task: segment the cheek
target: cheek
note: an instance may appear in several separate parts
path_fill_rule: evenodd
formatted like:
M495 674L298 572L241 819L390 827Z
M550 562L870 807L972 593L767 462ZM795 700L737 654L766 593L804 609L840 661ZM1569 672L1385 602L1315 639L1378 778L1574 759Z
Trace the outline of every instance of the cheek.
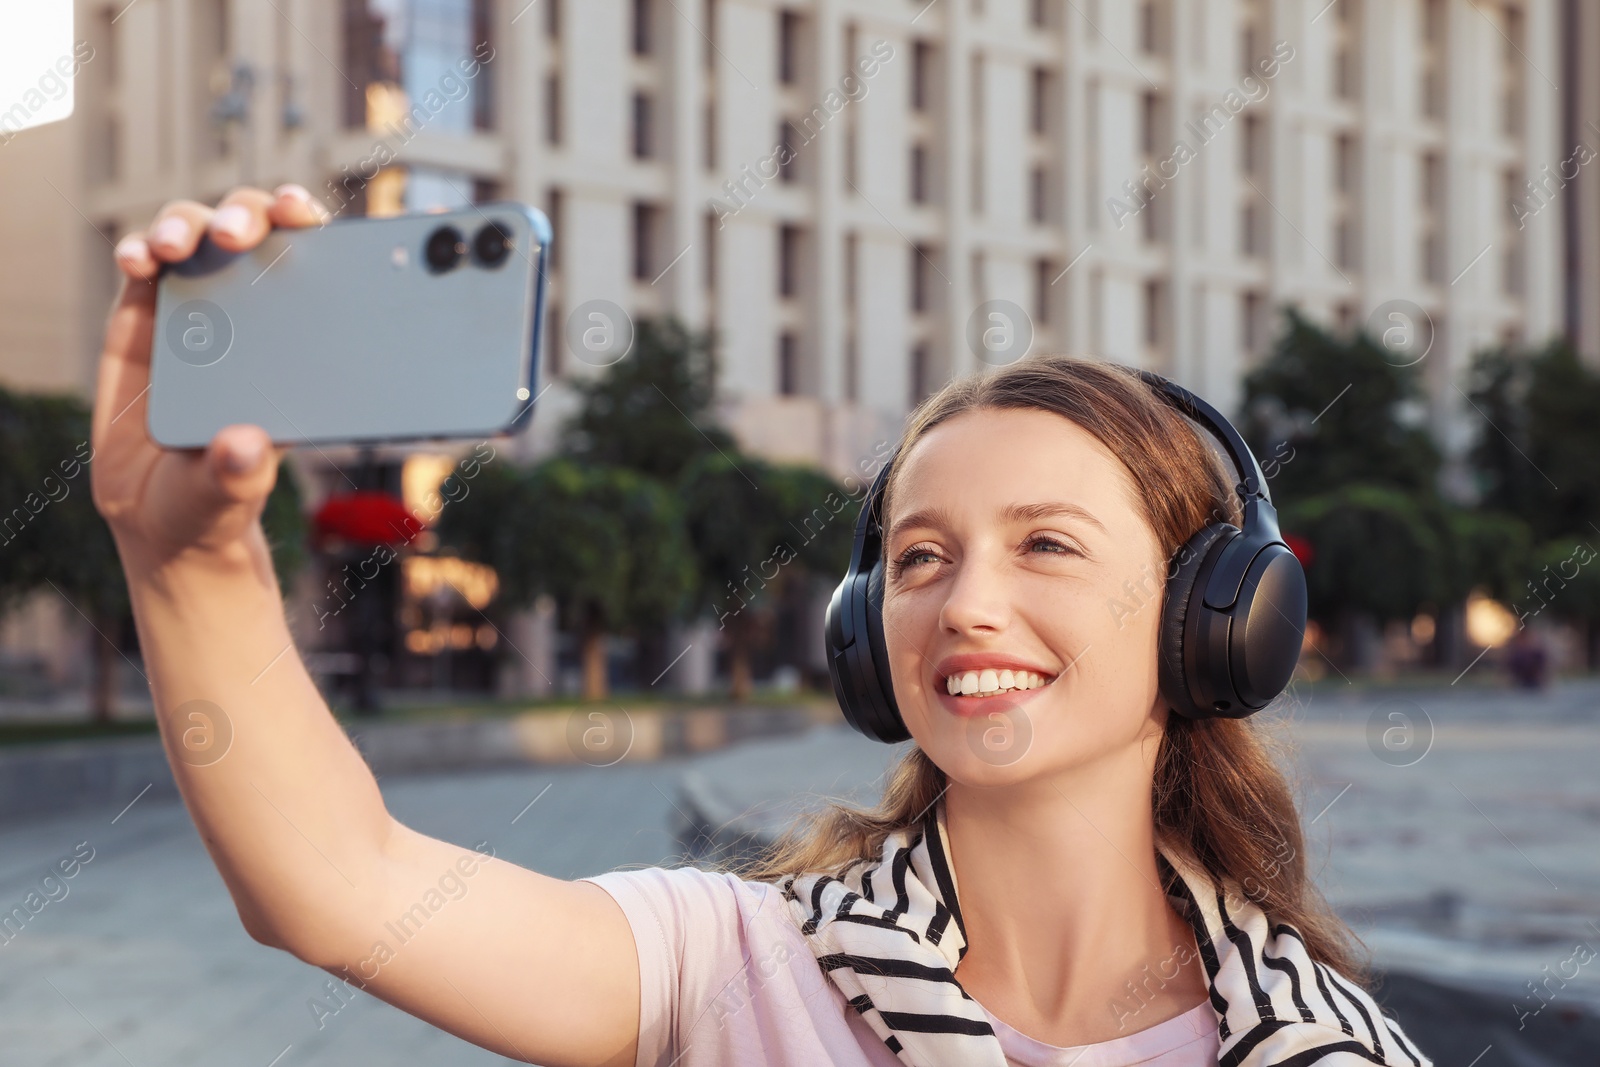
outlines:
M932 598L913 591L885 595L882 614L885 644L888 654L896 694L905 693L921 686L926 647L938 624L938 606Z

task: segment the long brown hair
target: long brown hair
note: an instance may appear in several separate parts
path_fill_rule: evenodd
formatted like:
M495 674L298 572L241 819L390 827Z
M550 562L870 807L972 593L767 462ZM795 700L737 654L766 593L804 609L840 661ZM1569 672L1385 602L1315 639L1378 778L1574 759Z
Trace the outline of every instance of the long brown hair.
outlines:
M1291 787L1281 767L1291 765L1294 750L1281 726L1262 713L1246 719L1192 720L1174 713L1168 716L1153 779L1152 796L1156 838L1220 880L1231 880L1276 923L1289 923L1299 931L1311 956L1364 986L1370 983L1370 953L1356 951L1358 940L1309 879L1301 824ZM1212 521L1240 522L1235 473L1201 433L1128 368L1087 359L1050 356L1024 360L997 371L955 380L912 412L885 489L882 514L889 514L900 463L921 436L950 417L975 409L1040 409L1063 416L1094 435L1125 465L1138 489L1142 513L1170 560L1196 531ZM879 807L866 810L835 802L787 832L739 873L752 881L775 881L790 873L837 870L850 862L878 856L887 835L911 828L944 791L947 776L914 744L892 769Z

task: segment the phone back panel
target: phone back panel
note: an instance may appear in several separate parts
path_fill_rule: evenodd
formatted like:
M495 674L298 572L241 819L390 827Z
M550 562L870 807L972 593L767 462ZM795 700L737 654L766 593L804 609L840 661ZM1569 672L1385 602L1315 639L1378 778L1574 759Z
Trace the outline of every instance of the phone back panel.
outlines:
M168 448L204 447L223 426L238 423L260 424L277 443L337 443L478 437L521 427L537 394L537 342L543 314L545 254L551 237L546 217L526 205L505 202L443 213L335 222L320 228L273 231L255 250L231 254L206 241L192 259L167 267L159 284L148 408L151 438ZM434 274L425 253L427 241L443 224L456 226L471 249L475 235L492 220L512 236L512 253L497 267L482 266L471 252L452 270Z

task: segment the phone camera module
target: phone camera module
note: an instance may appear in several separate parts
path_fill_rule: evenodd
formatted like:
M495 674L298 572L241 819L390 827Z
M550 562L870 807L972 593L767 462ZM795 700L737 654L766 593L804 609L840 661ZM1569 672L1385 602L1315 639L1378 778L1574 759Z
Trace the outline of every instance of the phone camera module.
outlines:
M496 222L490 222L481 228L474 238L473 249L476 260L481 265L488 268L498 268L506 261L513 247L512 236L504 226Z
M430 270L435 273L444 273L458 266L467 253L466 241L460 231L452 226L442 226L431 234L426 243L425 250L425 258Z

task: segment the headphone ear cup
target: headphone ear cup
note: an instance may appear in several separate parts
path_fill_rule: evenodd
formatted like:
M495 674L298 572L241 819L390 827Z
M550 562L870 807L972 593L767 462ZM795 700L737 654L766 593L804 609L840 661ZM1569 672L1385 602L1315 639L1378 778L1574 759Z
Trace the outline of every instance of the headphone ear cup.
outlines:
M1240 706L1260 709L1285 690L1299 662L1308 611L1308 595L1303 566L1286 545L1273 542L1263 547L1254 557L1241 585L1229 639L1229 675L1234 696Z
M1173 557L1166 586L1158 643L1158 682L1161 695L1172 711L1191 719L1216 718L1216 709L1200 705L1193 696L1190 673L1185 663L1185 633L1191 610L1204 611L1204 606L1196 603L1196 581L1211 556L1221 553L1227 544L1240 534L1238 527L1225 523L1213 523L1196 532Z
M897 743L910 738L893 696L882 624L883 568L880 562L864 573L853 569L836 588L827 611L826 628L830 647L829 666L836 696L848 724L863 735L887 743Z

